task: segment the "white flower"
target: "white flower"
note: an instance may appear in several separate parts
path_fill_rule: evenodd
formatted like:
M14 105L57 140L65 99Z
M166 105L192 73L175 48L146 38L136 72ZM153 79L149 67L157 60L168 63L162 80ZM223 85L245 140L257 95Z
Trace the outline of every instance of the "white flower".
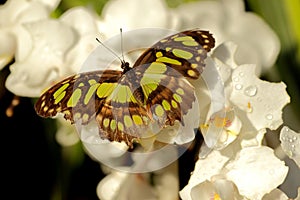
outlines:
M210 199L215 200L227 199L234 200L242 200L242 197L240 196L238 191L236 187L232 182L227 180L223 178L221 178L211 181L207 181L207 180L199 184L192 188L191 193L191 198L194 200Z
M275 157L273 150L264 146L259 147L250 147L242 149L235 157L228 157L225 150L222 152L214 151L203 160L199 159L196 164L195 169L187 186L180 191L180 195L183 200L194 199L195 193L194 188L207 180L215 182L219 177L223 177L235 184L240 194L248 199L257 200L261 199L264 195L270 192L282 183L287 175L288 169L284 164L284 162ZM234 192L230 195L235 195L236 191L231 189L230 191ZM220 196L221 194L216 193Z
M54 82L62 78L79 71L80 67L91 52L98 44L95 39L97 36L96 18L86 9L82 8L73 8L62 15L59 20L49 19L39 20L39 21L22 24L23 32L19 34L20 41L17 47L22 48L30 44L26 51L23 52L10 67L11 73L8 77L6 83L6 87L12 92L20 96L38 97L44 89L48 87ZM82 19L84 23L77 24Z
M22 57L23 51L27 51L28 46L30 48L31 44L27 42L28 38L18 37L24 32L22 25L26 23L37 21L49 18L50 11L54 10L60 1L60 0L47 1L43 0L28 1L24 0L8 0L5 4L0 6L0 40L1 44L0 51L0 69L1 69L12 60L13 56L17 60ZM26 44L22 47L19 46L20 41ZM21 41L24 39L26 41Z
M179 28L182 30L195 27L200 27L212 31L216 38L217 46L225 41L232 41L238 45L237 53L235 57L238 64L245 64L252 63L257 65L256 74L263 72L273 66L279 53L280 47L279 39L262 18L255 14L250 12L245 12L244 4L242 0L219 0L215 1L198 1L180 5L175 11L179 15L182 20L182 26Z
M290 100L284 83L272 83L260 80L255 73L255 65L244 64L239 66L235 60L235 55L237 47L233 42L227 42L220 45L212 52L211 57L207 59L207 64L202 77L205 81L207 86L206 88L197 83L195 87L199 102L205 105L199 105L201 114L201 128L205 141L205 145L201 147L199 157L189 183L180 193L181 198L185 200L192 199L201 199L203 195L214 199L224 199L225 196L231 194L232 199L262 199L263 196L273 190L283 182L289 169L283 164L285 163L274 156L272 149L262 146L262 140L267 128L272 129L277 129L282 123L282 109ZM217 187L215 184L217 180L232 182L229 187ZM213 68L218 69L213 73L205 74L205 71ZM237 190L233 189L235 184ZM234 122L235 117L238 121ZM239 197L238 193L243 197Z
M223 148L233 141L242 131L244 133L238 137L242 146L247 146L260 145L266 128L274 130L278 128L282 123L282 110L285 105L290 102L290 98L286 91L286 86L283 82L279 83L272 83L260 80L255 73L255 65L246 64L240 65L236 64L235 59L235 55L237 46L231 42L227 42L215 48L211 56L213 60L207 59L207 65L204 71L203 76L207 85L221 85L218 87L208 87L207 89L195 84L196 93L200 103L206 105L210 102L213 102L206 109L199 105L201 113L200 116L206 116L201 119L201 129L204 133L204 138L209 148ZM214 68L217 69L214 73L210 73L208 77L205 72ZM231 109L231 115L226 114L226 110L221 110L227 107ZM209 98L205 97L205 93L210 93ZM217 141L223 138L226 138L226 141ZM210 83L210 79L217 80L212 82L215 84ZM231 126L228 128L228 121ZM218 92L215 88L219 88ZM213 117L217 114L218 117ZM212 91L210 88L214 88Z

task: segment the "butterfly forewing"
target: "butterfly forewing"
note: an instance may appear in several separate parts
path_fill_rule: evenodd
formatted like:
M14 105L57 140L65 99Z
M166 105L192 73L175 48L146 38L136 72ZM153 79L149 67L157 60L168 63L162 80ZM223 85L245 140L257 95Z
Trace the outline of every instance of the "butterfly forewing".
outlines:
M208 52L213 48L215 44L215 40L209 32L201 30L196 29L194 30L186 31L175 34L165 38L161 40L145 51L138 59L135 63L133 67L135 67L147 63L152 63L154 62L163 63L169 66L173 69L176 69L179 73L188 78L197 79L202 72L205 66L205 62L204 62ZM165 73L168 74L168 71Z
M104 101L109 94L114 90L115 84L121 76L122 72L113 70L108 70L106 71L97 71L82 73L75 75L69 77L59 82L46 91L41 96L37 101L35 105L35 109L37 113L41 116L46 117L53 117L60 113L64 114L64 118L71 121L73 123L76 121L81 120L81 124L86 124L95 116L97 111ZM95 98L95 94L99 94L97 96L101 98Z

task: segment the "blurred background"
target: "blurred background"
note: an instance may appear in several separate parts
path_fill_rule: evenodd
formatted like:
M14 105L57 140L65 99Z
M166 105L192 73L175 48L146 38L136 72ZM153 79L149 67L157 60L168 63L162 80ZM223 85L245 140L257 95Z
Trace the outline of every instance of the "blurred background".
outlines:
M1 140L1 181L4 186L1 190L1 195L4 196L8 195L11 199L21 198L50 200L91 200L98 199L96 193L96 187L99 182L104 176L98 163L85 154L79 141L74 145L61 147L57 142L55 136L57 126L55 121L51 119L43 119L37 116L33 108L34 99L16 96L7 90L4 85L6 78L10 72L8 64L5 68L0 71L0 114ZM245 0L246 10L254 12L261 16L277 34L281 43L281 50L274 67L266 73L262 74L261 78L270 81L274 82L282 81L286 83L288 92L291 98L291 103L284 108L284 125L288 126L299 133L300 129L300 25L299 21L300 17L300 0L278 0L274 1L252 0ZM101 11L107 0L62 0L57 9L53 12L53 16L57 17L69 8L80 5L87 6L93 9L100 15ZM189 2L194 0L166 0L168 6L175 7L183 3ZM269 141L269 145L275 147L278 145L278 140L274 140L274 133L268 133L267 137ZM295 198L296 193L291 193ZM2 5L6 1L1 1Z

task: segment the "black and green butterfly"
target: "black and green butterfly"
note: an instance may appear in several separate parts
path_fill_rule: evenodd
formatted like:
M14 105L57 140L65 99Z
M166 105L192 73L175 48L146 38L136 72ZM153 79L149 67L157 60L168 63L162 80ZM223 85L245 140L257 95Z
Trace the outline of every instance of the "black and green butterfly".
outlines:
M35 104L35 109L38 114L43 117L54 117L58 113L63 113L65 119L75 123L87 124L94 118L98 124L99 132L101 138L120 142L124 141L128 146L132 147L134 141L138 142L148 128L155 123L160 128L174 124L176 120L180 121L184 125L183 116L190 110L195 99L193 87L186 78L198 79L205 66L205 60L207 53L215 46L215 41L212 35L207 31L196 29L181 32L167 37L159 41L142 53L131 68L127 62L122 61L120 71L116 70L103 70L80 73L69 77L59 82L42 94Z

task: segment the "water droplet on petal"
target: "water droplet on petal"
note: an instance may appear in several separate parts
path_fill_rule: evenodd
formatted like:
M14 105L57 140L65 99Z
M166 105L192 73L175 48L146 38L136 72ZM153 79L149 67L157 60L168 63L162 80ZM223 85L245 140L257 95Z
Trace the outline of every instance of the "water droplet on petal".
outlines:
M266 119L271 120L273 119L273 115L271 114L267 114L266 117Z
M248 86L246 89L245 87L244 94L250 97L252 97L256 95L257 93L257 87L254 85L250 85L252 86Z
M288 132L289 130L289 128L287 127L285 127L284 131Z
M243 77L245 75L243 74L245 73L241 72L240 71L239 76Z
M293 140L296 141L297 139L297 137L295 136L293 136Z
M236 90L241 90L243 87L244 86L240 84L236 84L235 87Z
M233 80L236 82L240 81L239 80L238 76L237 78L236 76Z

